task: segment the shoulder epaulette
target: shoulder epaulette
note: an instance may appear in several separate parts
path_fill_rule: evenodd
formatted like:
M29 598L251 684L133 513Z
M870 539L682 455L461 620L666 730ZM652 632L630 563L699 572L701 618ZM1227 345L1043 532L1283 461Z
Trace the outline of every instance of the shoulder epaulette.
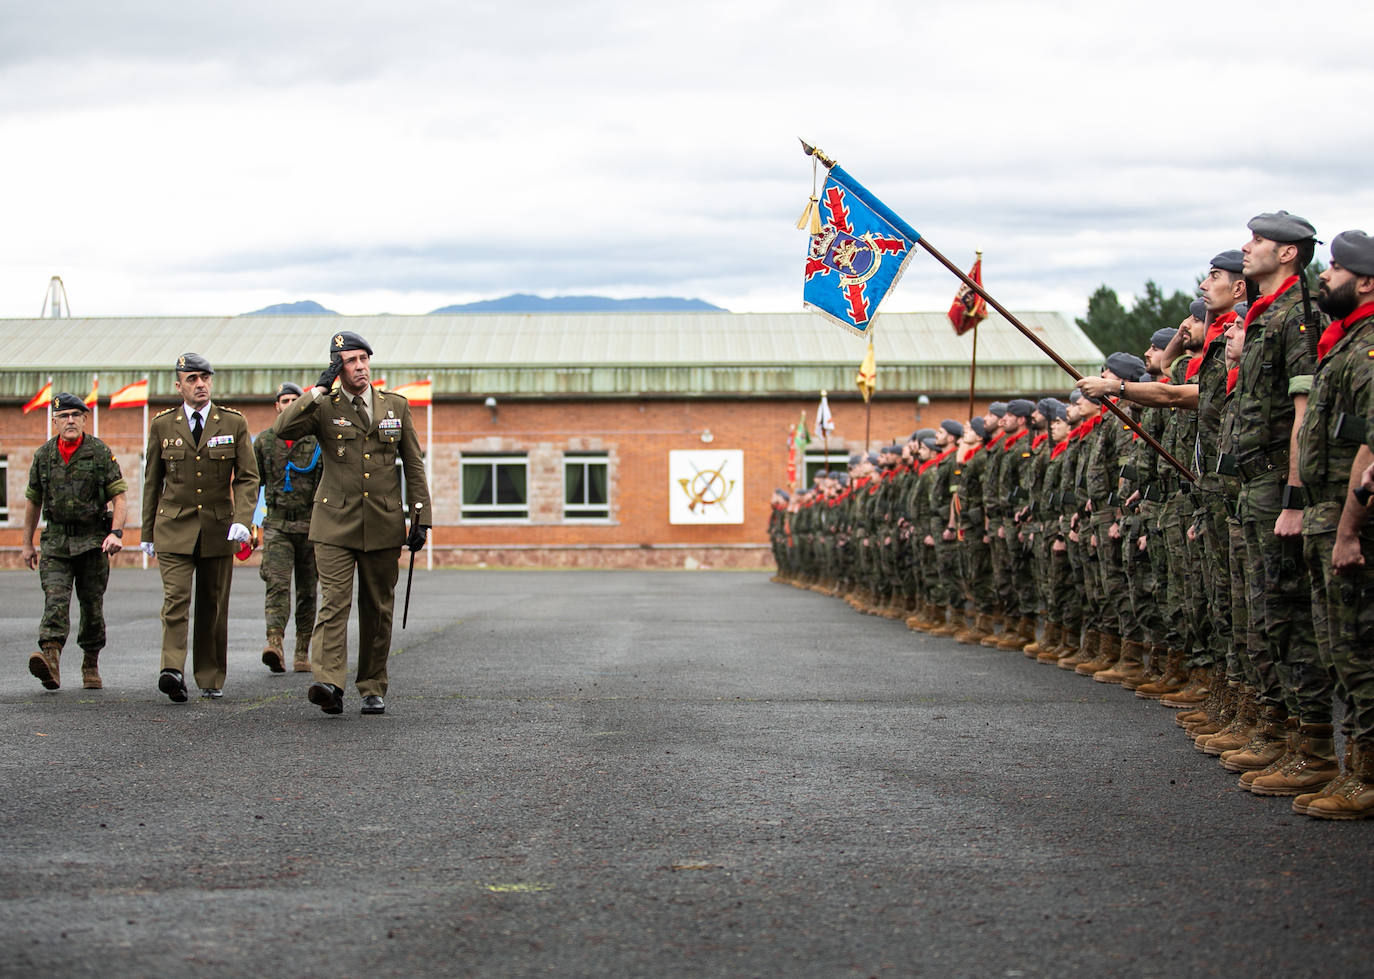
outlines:
M157 413L153 418L159 418L163 416L173 412L177 410L177 406L173 406L165 409Z
M234 408L223 405L216 405L216 409L233 414L242 416L242 412Z

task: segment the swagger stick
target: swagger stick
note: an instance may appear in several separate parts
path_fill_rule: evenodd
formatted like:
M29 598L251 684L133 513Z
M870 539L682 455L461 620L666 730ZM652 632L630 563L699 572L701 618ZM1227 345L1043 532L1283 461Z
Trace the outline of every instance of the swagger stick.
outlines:
M408 612L415 561L415 551L411 549L410 556L409 569L407 577L406 588L403 611L403 619L402 628L405 629L408 616Z
M915 239L928 253L1000 314L1062 369L1076 380L1082 380L1082 375L1056 352L1037 336L980 285L951 262L922 236L912 231ZM1191 482L1196 482L1196 478L1186 466L1164 448L1161 444L1109 398L1103 402L1122 422ZM828 168L836 167L836 162L821 151L803 140L802 145L805 153L815 157Z

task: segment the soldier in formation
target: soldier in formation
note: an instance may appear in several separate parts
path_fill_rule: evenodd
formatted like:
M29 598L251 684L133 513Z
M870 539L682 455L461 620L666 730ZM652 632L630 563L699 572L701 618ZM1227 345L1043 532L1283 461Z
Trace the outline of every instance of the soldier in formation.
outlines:
M1216 757L1248 793L1290 799L1294 811L1322 819L1374 817L1374 563L1374 530L1366 505L1374 491L1374 240L1360 230L1337 234L1315 298L1304 275L1318 244L1308 221L1280 210L1254 217L1244 246L1215 255L1184 322L1141 339L1142 351L1113 351L1097 377L1083 378L1066 397L993 402L984 416L913 433L904 446L887 446L876 459L852 457L847 487L834 480L791 497L772 525L780 579L844 597L862 611L905 620L910 629L1012 651L1177 708L1177 722L1201 752ZM1139 437L1142 429L1188 470L1186 475Z

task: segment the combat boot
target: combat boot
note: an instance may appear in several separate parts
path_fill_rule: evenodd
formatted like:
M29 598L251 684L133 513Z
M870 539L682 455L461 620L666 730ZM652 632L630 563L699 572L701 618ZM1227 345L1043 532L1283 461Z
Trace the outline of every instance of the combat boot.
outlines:
M957 634L965 625L964 616L962 610L954 607L938 607L937 619L943 620L948 612L948 620L939 622L941 623L929 633L933 636L951 637Z
M1345 749L1341 763L1341 773L1318 791L1308 792L1294 797L1292 805L1293 811L1307 816L1309 806L1316 798L1334 793L1339 790L1344 781L1352 775L1354 760L1354 740L1347 739L1345 743Z
M1205 667L1194 667L1189 673L1189 683L1180 690L1162 695L1161 704L1168 707L1179 708L1195 708L1205 702L1210 692L1209 670Z
M1135 691L1136 696L1145 699L1158 699L1167 694L1181 690L1188 683L1188 674L1184 666L1186 653L1180 649L1169 649L1164 668L1164 674L1160 680L1139 685Z
M1121 649L1121 638L1113 634L1103 632L1101 636L1096 655L1091 659L1074 667L1074 671L1079 675L1090 676L1097 672L1108 668L1115 664L1120 655Z
M997 644L996 648L1003 650L1021 650L1025 644L1034 640L1035 619L1028 617L1009 618L1007 631Z
M1102 634L1096 630L1089 629L1084 634L1076 651L1071 650L1069 654L1058 659L1057 665L1060 669L1073 670L1082 663L1095 659L1102 640Z
M1059 622L1049 622L1046 626L1046 633L1040 644L1042 648L1035 658L1038 663L1055 664L1060 657L1066 654L1065 637L1068 630Z
M1166 647L1161 644L1155 643L1148 647L1148 661L1145 670L1138 676L1122 681L1122 688L1133 691L1142 685L1160 680L1163 676L1168 652Z
M953 638L960 643L972 645L980 643L982 639L991 634L991 624L988 616L983 613L976 613L971 624L955 634Z
M987 636L980 641L981 646L989 648L997 648L1001 638L1010 627L1010 619L998 612L990 617L991 627ZM1001 629L1001 634L995 631Z
M1239 788L1247 789L1256 778L1277 773L1295 756L1298 737L1299 720L1295 717L1289 717L1285 722L1284 728L1285 732L1283 750L1280 754L1261 769L1243 771L1238 780Z
M1125 640L1122 644L1121 654L1116 664L1109 669L1093 673L1093 680L1097 682L1121 684L1127 679L1142 676L1145 668L1144 657L1148 647L1136 640Z
M1309 792L1320 791L1340 774L1340 767L1336 760L1333 736L1333 726L1329 724L1304 724L1299 727L1294 753L1287 764L1274 774L1255 777L1248 787L1253 794L1269 796L1296 796Z
M1374 816L1374 741L1363 739L1356 742L1352 753L1351 771L1335 790L1318 796L1307 805L1307 815L1317 818L1339 820L1353 820Z
M1056 622L1046 621L1043 633L1040 638L1035 640L1023 647L1023 652L1030 658L1038 659L1040 655L1057 646L1059 636L1061 632L1061 626Z
M295 639L293 672L311 672L310 655L310 645L312 638L312 632L298 632Z
M1245 746L1251 739L1258 720L1259 702L1253 690L1243 685L1240 690L1233 720L1215 734L1199 736L1194 742L1194 747L1206 754L1218 757L1223 751L1234 750Z
M1207 698L1193 709L1182 709L1175 715L1175 723L1191 733L1194 727L1205 724L1216 719L1219 713L1223 699L1228 688L1224 667L1219 665L1211 667ZM1215 733L1218 727L1206 733Z
M283 630L274 628L267 631L267 637L265 646L262 652L262 663L268 667L270 671L275 674L285 672L283 645L284 635Z
M83 659L81 669L83 689L103 689L103 682L98 670L98 661L99 651L83 651Z
M1225 770L1235 772L1253 771L1264 768L1283 754L1286 748L1286 711L1283 707L1266 706L1261 711L1259 720L1249 743L1242 748L1221 752L1220 763Z
M1238 699L1238 686L1233 686L1222 677L1214 682L1211 696L1202 711L1202 716L1182 723L1184 730L1194 742L1198 738L1218 733L1234 718Z
M40 649L30 655L28 664L30 673L37 678L45 689L55 690L60 688L60 678L59 665L61 646L53 641L45 641L40 643Z

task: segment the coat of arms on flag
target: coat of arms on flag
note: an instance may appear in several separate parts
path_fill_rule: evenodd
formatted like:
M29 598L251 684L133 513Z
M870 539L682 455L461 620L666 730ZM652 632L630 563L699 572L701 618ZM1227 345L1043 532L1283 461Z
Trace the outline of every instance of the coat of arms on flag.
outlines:
M956 334L960 335L974 328L987 317L987 302L964 282L960 287L947 315L955 329ZM970 279L982 287L981 252L978 252L974 265L969 274Z
M904 271L920 235L839 166L831 164L819 199L813 198L819 220L813 220L805 268L803 295L804 303L850 331L867 336L879 306Z

